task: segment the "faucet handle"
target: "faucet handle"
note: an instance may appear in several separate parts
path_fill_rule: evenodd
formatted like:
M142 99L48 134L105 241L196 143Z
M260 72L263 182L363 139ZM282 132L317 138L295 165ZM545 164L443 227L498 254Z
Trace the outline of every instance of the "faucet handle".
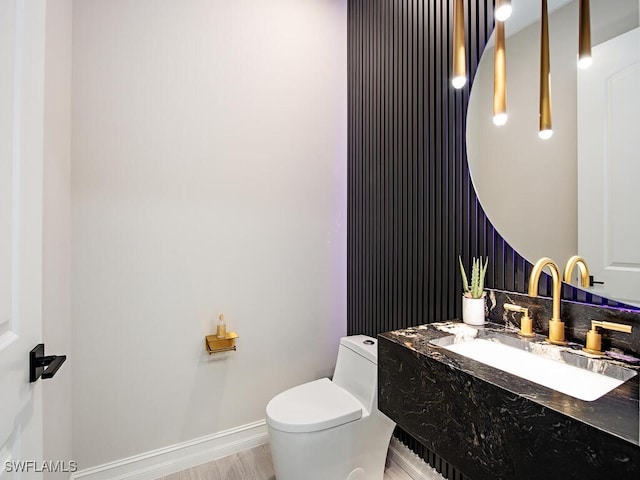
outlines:
M604 355L604 353L601 349L602 334L596 330L600 328L628 333L632 333L632 326L604 321L594 321L591 322L592 328L587 332L586 339L586 346L582 349L586 352L595 355Z
M522 307L514 304L508 303L503 304L503 308L508 311L523 313L520 323L520 329L517 334L524 337L535 337L532 327L532 321L529 315L528 308Z

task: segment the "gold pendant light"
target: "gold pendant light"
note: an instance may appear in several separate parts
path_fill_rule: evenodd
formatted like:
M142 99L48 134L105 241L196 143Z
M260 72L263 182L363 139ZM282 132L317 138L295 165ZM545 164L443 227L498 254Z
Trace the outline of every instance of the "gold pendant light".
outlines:
M464 13L463 0L454 0L454 16L453 35L452 84L454 88L459 89L463 88L467 81L466 74L465 36L464 27Z
M503 22L509 18L512 12L511 0L496 0L495 5L495 13L494 11L495 20L499 22Z
M589 0L579 0L579 42L578 63L578 67L582 69L588 68L592 64L591 47L590 11L590 4Z
M550 65L549 44L548 21L547 0L541 0L542 4L541 23L540 60L540 86L539 109L539 137L545 140L550 138L553 134L552 125L552 115L550 85Z
M505 40L505 27L504 22L496 22L495 28L496 36L494 55L494 92L493 115L493 121L496 126L501 126L505 124L507 120L506 97L506 63Z

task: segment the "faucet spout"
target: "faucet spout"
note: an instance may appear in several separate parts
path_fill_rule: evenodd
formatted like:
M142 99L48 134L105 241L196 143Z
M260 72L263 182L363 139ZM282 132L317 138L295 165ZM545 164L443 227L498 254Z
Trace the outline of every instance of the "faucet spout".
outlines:
M581 286L586 287L590 287L589 269L585 260L582 256L574 255L568 260L564 270L564 282L571 283L571 278L576 264L579 268L581 279Z
M560 318L561 282L560 270L557 264L551 259L547 257L543 257L537 261L532 270L529 278L528 295L532 297L538 297L539 280L543 269L547 266L551 273L553 282L552 299L552 316L549 322L549 342L557 344L565 344L564 331L564 323Z

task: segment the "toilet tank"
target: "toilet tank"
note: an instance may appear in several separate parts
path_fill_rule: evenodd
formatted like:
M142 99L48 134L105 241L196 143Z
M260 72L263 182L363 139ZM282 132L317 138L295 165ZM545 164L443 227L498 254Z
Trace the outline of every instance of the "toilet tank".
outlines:
M359 400L369 413L377 406L377 340L364 335L358 335L341 338L336 366L333 378L333 382L349 392Z

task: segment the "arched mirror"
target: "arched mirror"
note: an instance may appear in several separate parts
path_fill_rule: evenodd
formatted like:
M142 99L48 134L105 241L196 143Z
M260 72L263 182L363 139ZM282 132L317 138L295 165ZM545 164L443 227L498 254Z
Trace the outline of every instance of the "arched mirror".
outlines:
M506 22L507 94L508 122L497 128L493 123L493 39L488 43L478 68L470 97L467 119L467 147L470 172L479 200L493 225L515 250L532 263L544 255L553 258L562 267L570 256L579 254L585 257L596 280L607 280L588 288L592 293L640 307L640 224L637 213L632 218L622 207L637 212L640 207L640 195L630 192L628 178L640 179L640 144L623 145L628 142L640 142L640 136L625 128L630 114L640 114L639 87L629 88L629 83L640 76L640 62L601 74L606 59L617 56L615 43L626 35L640 35L639 0L591 0L591 30L594 64L587 70L579 71L577 67L578 32L578 0L549 0L549 22L553 135L548 141L538 138L538 115L540 40L540 1L512 0L513 14ZM597 75L605 75L599 86L605 96L618 98L617 104L605 104L598 112L588 103L593 94L583 89L582 84L590 84ZM584 152L591 153L607 171L594 179L605 183L603 194L585 180ZM584 226L598 219L600 232L606 232L598 245L593 246L594 235ZM624 275L620 283L609 279L610 269ZM611 145L620 146L615 161L608 157ZM604 147L589 143L597 134L603 137ZM593 128L609 128L619 124L614 132L593 132ZM625 48L640 50L640 43L630 41ZM584 127L596 118L600 127ZM624 109L627 120L613 116ZM605 259L588 258L594 250ZM613 232L623 239L612 239ZM598 148L609 149L601 154Z

